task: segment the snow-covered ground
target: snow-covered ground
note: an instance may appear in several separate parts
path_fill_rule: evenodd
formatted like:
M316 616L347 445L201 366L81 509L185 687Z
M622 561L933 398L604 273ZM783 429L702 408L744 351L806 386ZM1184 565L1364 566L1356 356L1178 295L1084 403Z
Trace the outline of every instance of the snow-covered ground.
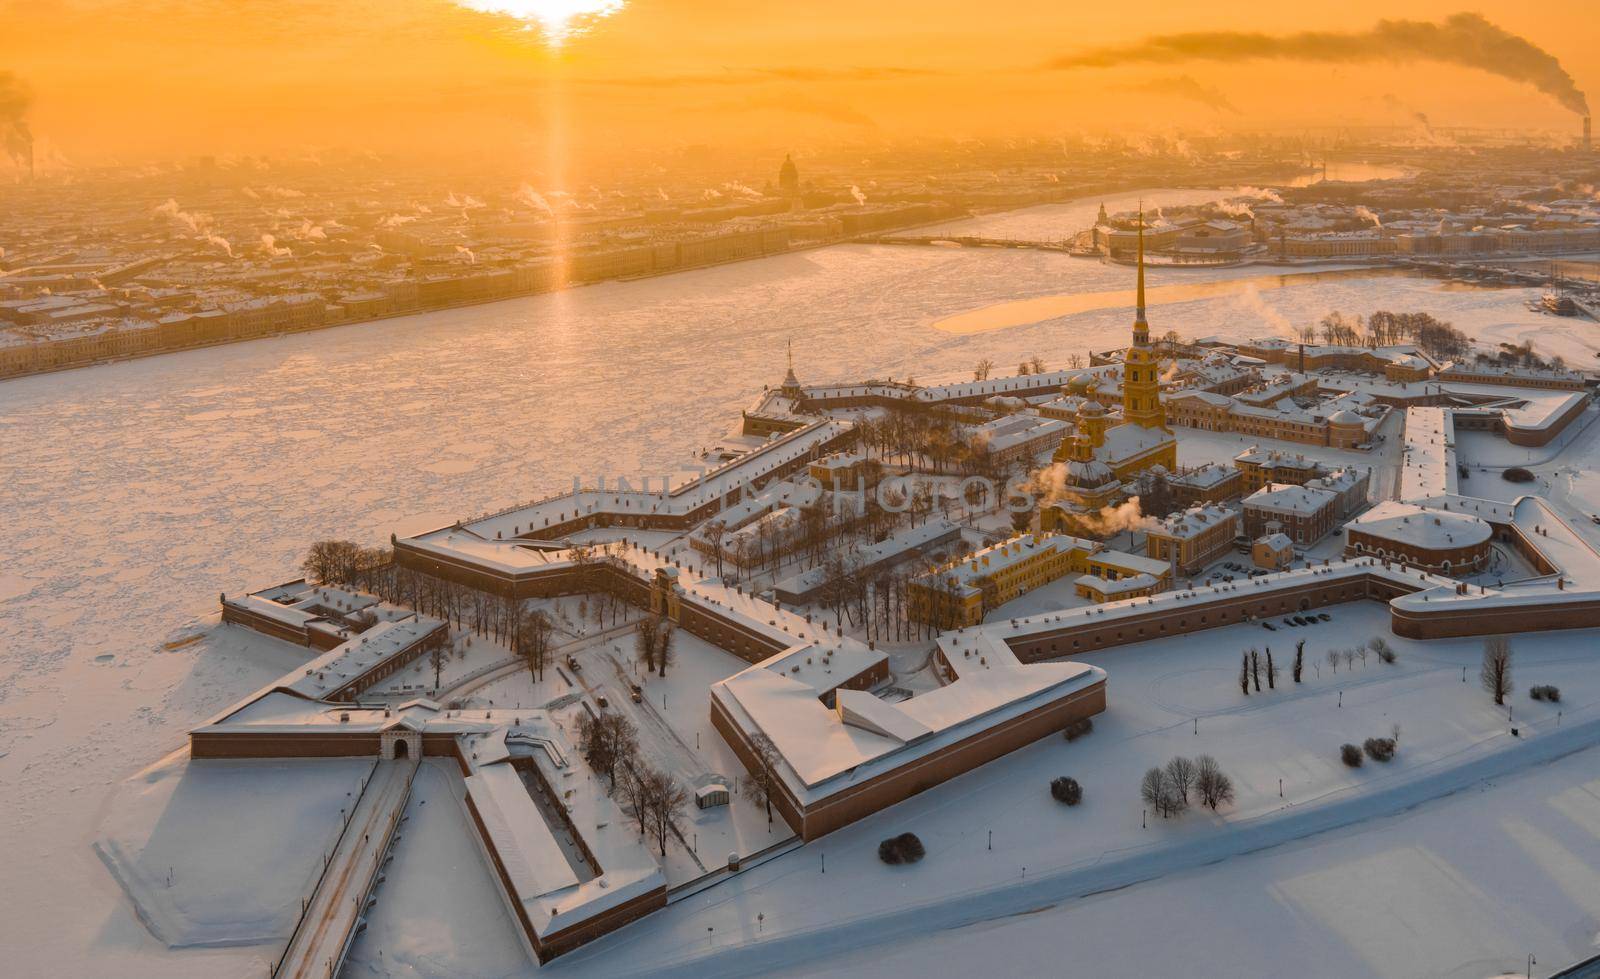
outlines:
M1128 269L1034 251L842 246L677 275L0 383L0 470L7 502L0 538L0 788L8 817L0 826L9 879L30 882L0 892L0 937L18 974L213 975L255 961L252 950L171 952L142 925L92 847L126 778L182 745L189 727L304 660L294 649L229 628L190 643L214 623L218 591L234 593L294 577L307 541L334 534L373 543L607 476L671 472L695 449L716 444L760 388L782 378L784 341L794 338L797 370L805 382L865 376L959 377L984 356L1003 364L1037 354L1049 364L1125 342L1129 311L1113 308L966 337L931 328L935 320L1013 299L1127 288ZM1427 309L1486 340L1534 337L1540 350L1589 363L1600 337L1580 323L1528 313L1525 291L1450 290L1428 279L1338 279L1155 307L1152 326L1192 335L1277 333L1331 310ZM1253 273L1153 270L1153 286ZM835 902L799 891L793 901L825 909ZM1586 448L1578 470L1592 472L1595 456ZM621 361L614 351L649 351Z
M1324 654L1387 632L1387 610L1379 603L1354 603L1329 609L1332 621L1312 627L1237 625L1172 642L1131 645L1084 658L1109 672L1108 706L1091 735L1072 744L1049 738L846 828L573 954L561 968L605 967L627 976L668 967L714 975L738 975L766 956L774 964L859 942L888 940L975 918L985 907L1019 910L1188 868L1254 849L1257 845L1411 806L1479 780L1474 773L1518 752L1592 743L1600 733L1600 665L1571 633L1517 638L1518 695L1513 704L1520 737L1474 681L1481 644L1471 640L1424 643L1393 639L1399 663L1329 667ZM1144 812L1137 793L1141 772L1175 755L1213 754L1235 781L1239 799L1216 816L1202 809L1168 821ZM1242 649L1269 646L1284 670L1300 637L1307 641L1305 680L1297 686L1282 675L1278 689L1244 697L1236 685ZM1400 756L1392 762L1347 769L1337 757L1340 743L1387 736L1400 724ZM923 838L930 856L914 868L886 868L874 858L877 840L909 829ZM1085 802L1070 810L1048 797L1048 780L1065 773L1084 784ZM1564 701L1558 708L1530 701L1522 691L1528 683L1561 685Z
M1600 917L1600 748L1591 748L1550 763L1496 778L1423 807L1367 821L1302 842L1280 845L1213 866L1202 866L1071 902L1041 903L1028 913L940 929L772 972L784 975L1134 975L1303 976L1312 979L1427 976L1466 979L1525 974L1529 954L1538 958L1532 974L1542 976L1595 952Z

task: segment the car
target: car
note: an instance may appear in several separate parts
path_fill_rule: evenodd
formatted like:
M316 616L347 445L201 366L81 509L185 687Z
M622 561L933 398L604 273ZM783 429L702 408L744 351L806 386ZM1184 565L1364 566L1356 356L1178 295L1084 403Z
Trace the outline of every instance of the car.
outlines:
M596 694L595 697L596 705L601 709L606 709L609 705L607 697L602 694Z
M1327 613L1317 613L1317 618L1324 622L1331 621L1331 616Z
M1262 621L1262 626L1266 629L1270 631L1277 631L1275 626L1269 621Z
M642 689L638 684L632 684L630 693L632 701L637 704L642 703L643 698Z
M1253 578L1265 576L1269 573L1264 569L1256 568L1258 569L1252 569L1249 573L1249 577Z
M566 663L569 668L575 672L581 671L581 667L574 655L568 654L566 657Z
M1295 624L1291 618L1287 617L1282 620L1285 626L1291 627Z

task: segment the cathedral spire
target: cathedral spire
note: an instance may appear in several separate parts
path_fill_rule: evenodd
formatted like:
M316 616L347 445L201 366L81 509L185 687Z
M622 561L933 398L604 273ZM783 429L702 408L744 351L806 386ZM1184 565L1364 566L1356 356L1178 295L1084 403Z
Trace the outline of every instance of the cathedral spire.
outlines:
M1137 288L1136 311L1136 329L1146 323L1145 270L1144 261L1144 228L1145 224L1141 200L1139 211L1137 237Z
M792 346L792 337L787 343L787 372L780 391L792 397L797 397L803 392L794 370Z

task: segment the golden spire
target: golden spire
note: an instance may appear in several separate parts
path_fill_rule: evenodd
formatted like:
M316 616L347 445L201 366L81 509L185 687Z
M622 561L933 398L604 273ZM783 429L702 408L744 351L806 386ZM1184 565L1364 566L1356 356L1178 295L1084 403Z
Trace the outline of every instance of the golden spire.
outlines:
M1137 288L1136 311L1136 324L1144 324L1146 320L1145 279L1144 254L1144 221L1142 205L1142 200L1139 205L1137 259Z

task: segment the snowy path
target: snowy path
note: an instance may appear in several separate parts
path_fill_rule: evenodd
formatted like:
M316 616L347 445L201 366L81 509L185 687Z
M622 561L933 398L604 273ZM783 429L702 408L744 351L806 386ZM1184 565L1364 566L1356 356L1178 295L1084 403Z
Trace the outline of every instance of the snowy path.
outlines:
M1172 846L1141 847L1102 856L1075 867L1005 885L940 897L935 901L900 905L879 914L853 917L825 927L748 934L718 948L697 937L706 933L698 924L679 933L695 936L674 946L663 944L660 934L650 939L649 965L634 960L632 969L618 961L629 954L614 946L605 960L616 970L611 975L744 976L815 960L820 950L861 949L939 931L1048 910L1058 903L1111 891L1410 810L1490 780L1526 770L1600 744L1600 719L1589 719L1485 757L1473 757L1377 791L1235 823L1207 837ZM562 960L581 971L590 955L602 955L605 941Z
M400 821L420 760L413 758L379 762L358 803L273 976L294 979L330 979L339 971L394 832Z

